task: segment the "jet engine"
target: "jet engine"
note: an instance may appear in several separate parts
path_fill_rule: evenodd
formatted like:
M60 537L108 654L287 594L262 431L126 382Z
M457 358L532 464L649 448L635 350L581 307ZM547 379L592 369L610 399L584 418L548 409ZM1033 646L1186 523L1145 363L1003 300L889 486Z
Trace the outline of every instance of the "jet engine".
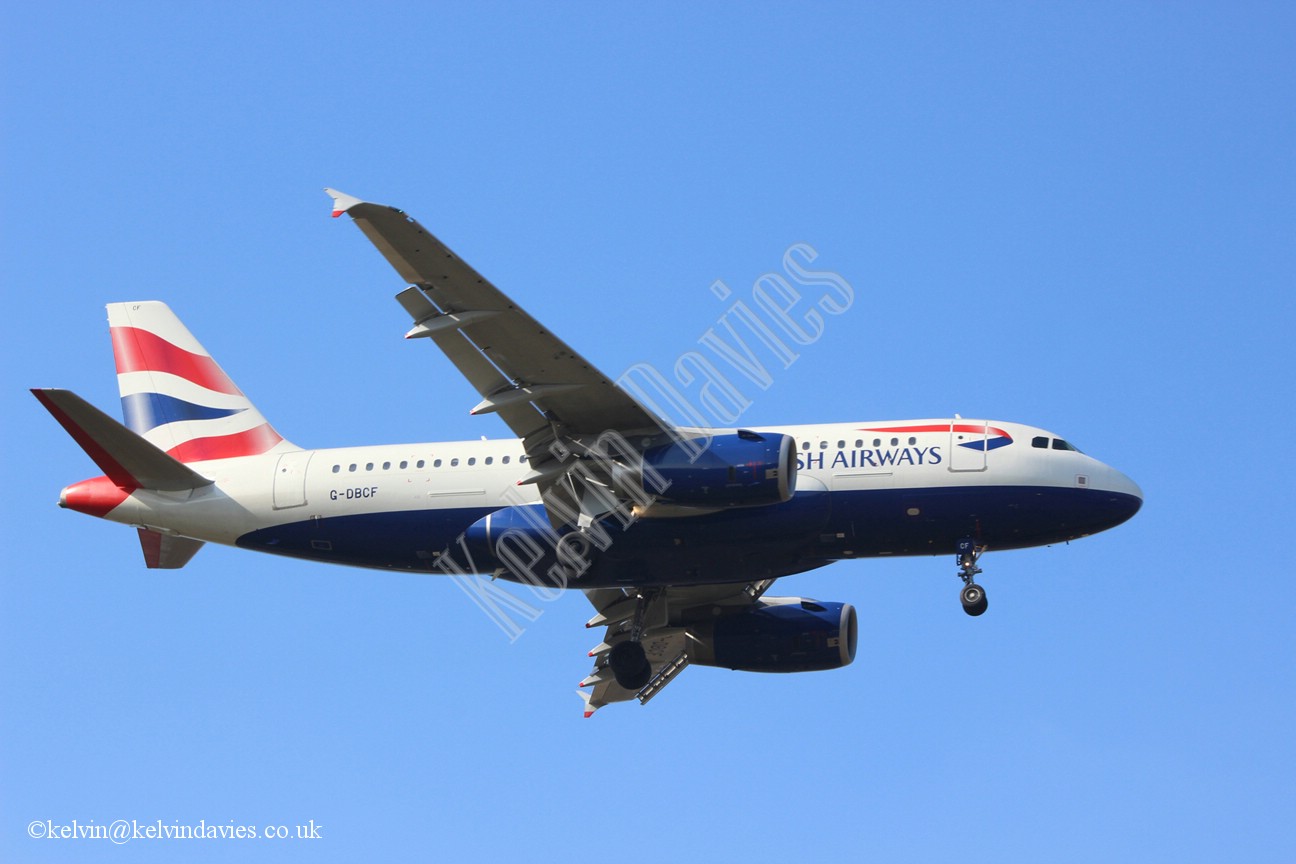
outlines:
M687 443L674 442L650 448L643 453L643 472L654 472L667 484L664 489L647 478L643 480L645 490L656 494L660 500L682 505L701 507L727 507L768 505L788 501L795 491L797 470L795 443L790 436L779 434L762 434L746 430L713 436L701 453Z
M745 671L764 672L796 672L843 668L854 660L857 646L857 616L853 605L792 597L763 598L754 605L686 625L691 636L690 662Z

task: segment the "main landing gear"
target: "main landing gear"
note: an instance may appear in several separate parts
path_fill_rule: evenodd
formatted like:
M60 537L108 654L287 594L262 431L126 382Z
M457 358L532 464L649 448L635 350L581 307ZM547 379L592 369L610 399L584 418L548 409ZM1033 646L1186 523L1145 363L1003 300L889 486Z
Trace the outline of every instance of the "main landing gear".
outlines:
M966 614L975 617L984 613L989 606L984 589L973 581L974 576L983 572L976 564L985 547L976 545L973 540L966 538L958 542L957 549L957 559L959 567L958 577L964 581L964 587L960 593L960 600Z
M651 598L646 591L638 595L634 616L631 621L629 638L615 644L608 655L608 664L618 685L633 692L637 692L647 685L652 676L652 667L641 641L644 619L648 604Z

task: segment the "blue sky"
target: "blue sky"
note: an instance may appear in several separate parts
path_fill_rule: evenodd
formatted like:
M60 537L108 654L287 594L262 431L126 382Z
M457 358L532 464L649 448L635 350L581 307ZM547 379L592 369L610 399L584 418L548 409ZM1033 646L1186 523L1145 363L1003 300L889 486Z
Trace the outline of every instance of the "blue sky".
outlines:
M8 7L1 18L0 165L6 197L0 239L8 337L1 342L5 564L0 582L0 860L11 861L664 859L773 861L804 857L918 861L1289 861L1296 857L1296 682L1290 575L1293 275L1296 271L1296 14L1285 4L708 5L172 4L47 3ZM59 487L96 471L24 389L66 386L112 412L118 402L102 305L130 299L165 299L283 434L305 447L506 435L498 419L467 416L477 397L437 351L399 338L409 322L391 297L403 285L353 226L329 219L325 185L405 209L610 375L640 361L667 369L726 309L708 289L719 278L741 293L801 241L855 286L857 301L746 412L747 424L983 415L1047 427L1136 478L1148 501L1132 523L1076 544L985 557L990 613L974 621L961 613L950 559L849 562L783 581L777 591L857 604L862 648L849 669L786 677L691 669L648 707L615 706L584 722L573 686L587 671L587 603L574 593L548 605L512 644L448 580L319 566L209 546L181 572L147 572L132 531L54 507ZM26 836L30 821L107 822L322 825L315 841L48 841Z

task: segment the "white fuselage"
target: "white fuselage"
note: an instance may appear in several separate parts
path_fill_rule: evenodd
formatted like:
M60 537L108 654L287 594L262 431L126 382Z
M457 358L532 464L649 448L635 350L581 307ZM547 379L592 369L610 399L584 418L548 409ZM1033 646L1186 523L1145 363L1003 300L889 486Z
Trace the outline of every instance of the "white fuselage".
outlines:
M1139 488L1120 472L1072 448L1045 430L1014 423L938 419L787 426L756 430L790 435L797 441L799 472L794 502L826 495L812 519L799 563L785 566L794 571L838 558L888 554L938 554L951 551L953 539L978 532L994 539L994 549L1079 537L1118 523L1133 514L1142 498ZM215 483L190 493L135 491L104 516L112 520L189 538L361 566L408 569L428 568L472 524L494 509L540 504L536 485L517 482L530 471L520 440L504 439L292 451L195 463L189 466ZM761 531L782 504L689 518L686 534L709 530L721 542L743 532L745 523ZM680 529L670 531L677 546Z

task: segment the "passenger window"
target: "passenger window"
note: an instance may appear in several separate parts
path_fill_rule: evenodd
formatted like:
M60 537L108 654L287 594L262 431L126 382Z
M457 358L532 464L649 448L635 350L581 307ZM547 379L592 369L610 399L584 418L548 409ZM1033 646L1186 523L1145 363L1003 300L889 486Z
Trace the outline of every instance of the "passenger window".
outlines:
M899 442L899 438L892 438L891 441L891 446L897 446Z
M809 450L811 446L810 441L802 441L802 450Z
M368 471L372 471L374 468L374 463L371 462L366 464L365 470Z
M910 437L908 440L908 444L912 446L916 444L916 437Z
M353 463L349 465L348 471L351 472L355 472L357 469L357 464Z
M383 463L383 471L390 470L391 464L389 461Z
M442 459L435 459L433 463L433 468L438 468L442 466ZM421 467L423 463L420 461L419 465Z
M820 442L820 449L827 449L828 443L826 440Z
M519 457L519 463L526 463L527 461L527 457L525 454Z
M339 473L340 471L340 465L334 465L332 468L332 472L335 473Z
M1032 439L1032 447L1040 449L1046 449L1049 445L1049 438L1044 436L1037 436Z
M876 437L873 441L873 447L879 447L881 444L881 439L877 438Z
M484 462L485 465L491 465L493 461L493 457L485 457Z
M425 460L419 459L416 464L416 467L420 469L424 468L425 464Z
M863 440L858 438L855 442L855 447L858 448L862 448L863 446Z
M840 449L844 449L847 443L843 440L839 440L837 445L839 450Z
M450 467L457 467L459 463L459 458L455 457L450 460Z
M471 466L475 465L476 461L475 457L471 457L467 459L467 466Z
M408 461L403 459L400 463L399 467L403 470L408 468Z
M506 455L502 457L502 464L509 464L510 460L510 456Z

